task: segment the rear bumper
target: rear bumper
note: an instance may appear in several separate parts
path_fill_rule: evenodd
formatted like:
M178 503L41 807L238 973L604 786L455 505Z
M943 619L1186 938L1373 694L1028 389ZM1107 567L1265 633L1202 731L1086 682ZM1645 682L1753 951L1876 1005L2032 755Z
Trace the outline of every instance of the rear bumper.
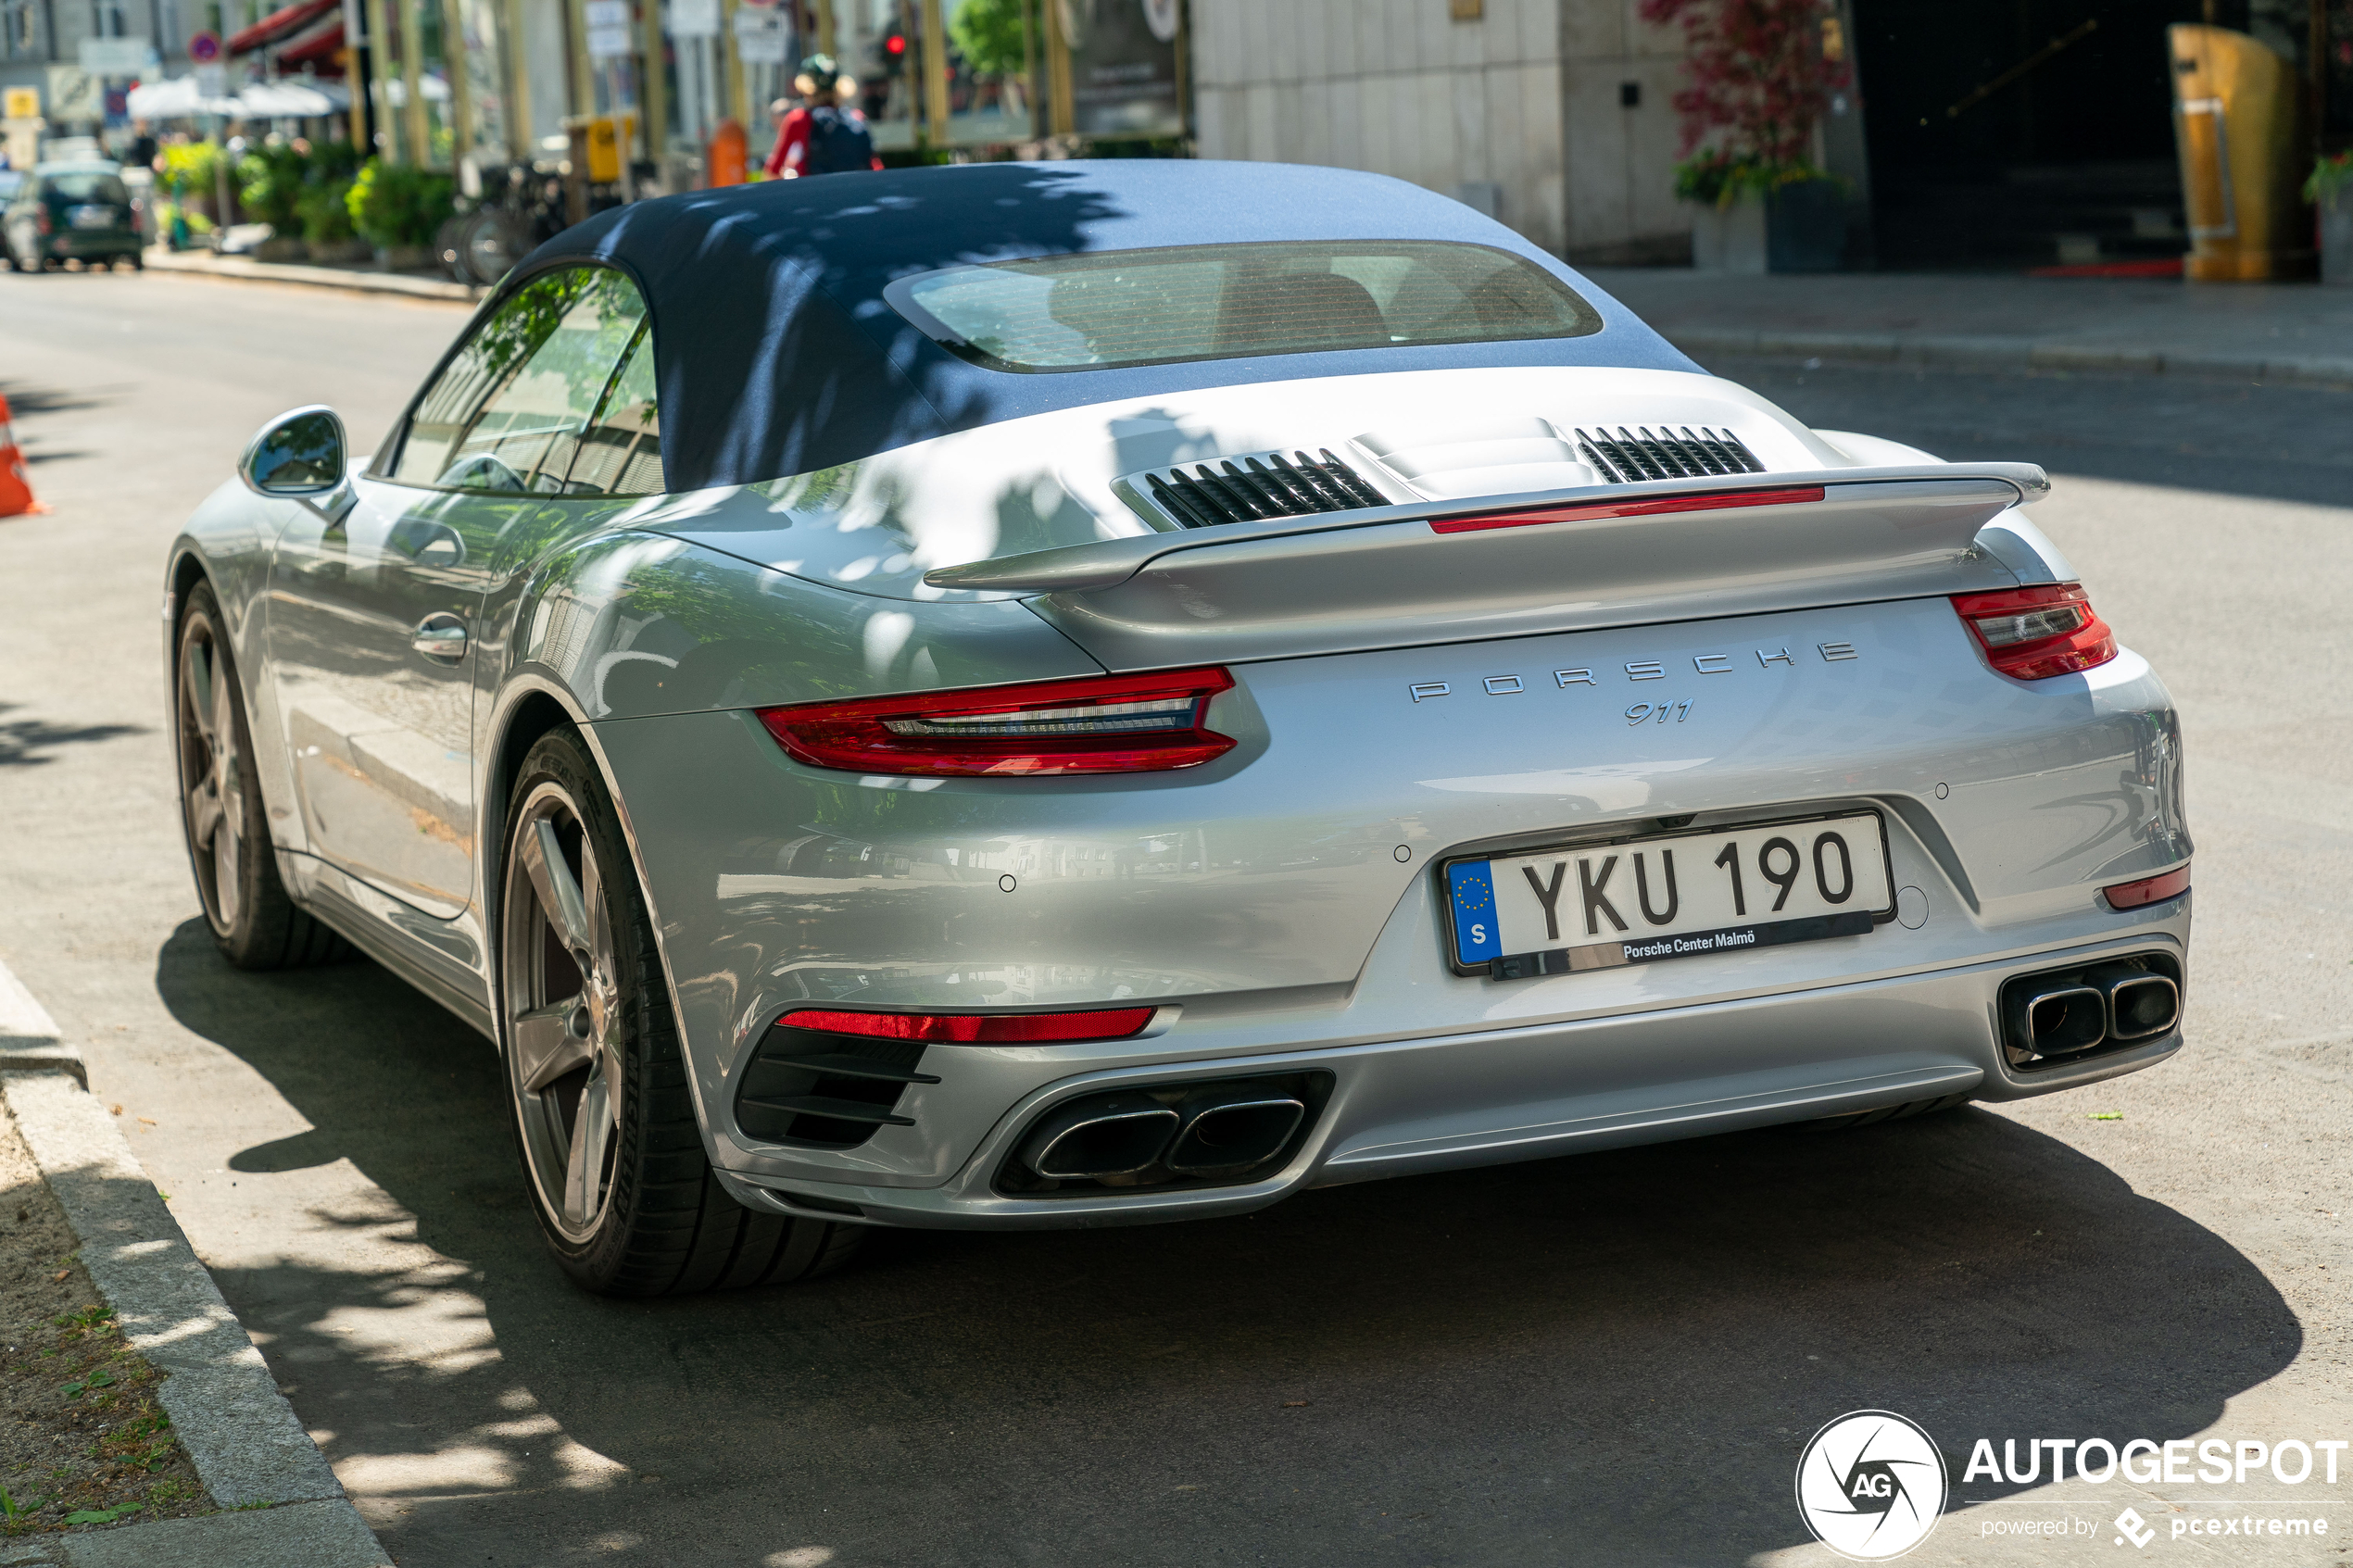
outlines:
M2156 1064L2182 1047L2180 1031L2075 1064L2022 1075L2008 1069L1997 1040L1996 996L2009 977L2150 950L2186 960L2190 898L2186 895L2114 930L2108 937L1932 971L1631 1014L1278 1053L1202 1057L1168 1049L1111 1067L1038 1059L1104 1047L999 1053L1042 1080L1013 1098L960 1170L941 1185L917 1188L722 1172L740 1201L770 1211L861 1221L927 1228L1039 1228L1151 1223L1251 1210L1310 1186L1535 1159L1796 1122L1961 1094L1997 1102L2081 1086ZM994 1190L997 1173L1035 1119L1067 1098L1105 1089L1305 1070L1331 1073L1335 1089L1296 1155L1277 1175L1243 1186L1018 1198Z
M144 243L136 231L112 231L64 232L54 234L44 242L44 254L60 259L86 259L139 254Z

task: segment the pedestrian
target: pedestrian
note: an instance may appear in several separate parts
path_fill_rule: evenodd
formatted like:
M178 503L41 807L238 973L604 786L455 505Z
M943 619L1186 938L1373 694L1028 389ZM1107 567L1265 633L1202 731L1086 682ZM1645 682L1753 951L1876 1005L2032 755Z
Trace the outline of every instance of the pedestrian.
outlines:
M819 53L804 59L794 84L803 102L788 111L781 99L771 109L779 115L778 139L764 167L770 178L793 179L810 175L881 169L864 117L856 107L857 82L840 73L832 56Z
M159 156L159 146L146 120L143 119L132 121L132 137L122 161L126 168L153 169Z

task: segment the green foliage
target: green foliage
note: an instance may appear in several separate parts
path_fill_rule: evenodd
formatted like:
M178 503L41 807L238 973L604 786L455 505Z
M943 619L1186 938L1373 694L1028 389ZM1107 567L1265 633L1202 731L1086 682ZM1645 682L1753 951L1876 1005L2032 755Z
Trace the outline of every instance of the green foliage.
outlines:
M220 146L208 142L167 145L162 149L164 167L159 177L166 188L176 196L201 195L209 201L216 188L217 164L223 155Z
M988 74L1015 74L1027 69L1028 51L1023 15L1026 0L963 0L948 27L956 50L975 71Z
M296 201L296 216L302 239L309 245L320 245L346 242L355 236L348 200L354 181L342 177L323 183L306 184Z
M2324 205L2333 205L2353 191L2353 150L2318 160L2302 191L2306 200Z
M250 218L269 223L278 236L292 236L299 223L297 208L308 171L309 160L306 154L289 144L262 144L244 155L236 169L241 204Z
M138 1512L142 1505L135 1503L124 1503L108 1509L78 1511L65 1515L62 1522L67 1524L111 1524Z
M1843 186L1848 182L1803 160L1775 162L1750 155L1730 154L1711 147L1703 149L1675 166L1675 194L1682 199L1710 203L1725 209L1736 204L1745 193L1763 199L1781 186L1813 181L1830 181Z
M390 164L372 158L360 169L346 197L346 207L357 233L379 247L429 245L453 209L453 184L448 177L407 165Z

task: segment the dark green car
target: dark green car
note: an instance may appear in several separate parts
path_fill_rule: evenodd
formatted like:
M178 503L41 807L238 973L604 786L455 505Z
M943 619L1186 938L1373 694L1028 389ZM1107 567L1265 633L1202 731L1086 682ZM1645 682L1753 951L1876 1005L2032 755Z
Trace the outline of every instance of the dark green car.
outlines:
M12 270L39 271L78 258L87 265L142 267L142 242L132 197L115 164L91 161L36 165L0 218L0 248Z

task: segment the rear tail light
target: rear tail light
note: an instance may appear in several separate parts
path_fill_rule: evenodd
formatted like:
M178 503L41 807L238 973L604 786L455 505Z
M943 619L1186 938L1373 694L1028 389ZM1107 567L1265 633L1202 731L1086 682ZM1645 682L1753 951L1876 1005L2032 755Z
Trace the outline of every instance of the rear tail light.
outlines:
M2107 887L2102 890L2111 908L2120 910L2133 909L2171 899L2188 891L2191 884L2190 866L2184 866L2157 876Z
M1434 532L1443 533L1490 530L1564 521L1777 505L1815 503L1823 500L1825 492L1819 485L1658 496L1505 513L1495 513L1429 520Z
M846 702L809 703L758 710L761 721L793 759L812 766L887 774L923 776L1087 774L1174 770L1196 766L1232 749L1236 740L1204 727L1209 700L1235 684L1226 670L1213 668L1037 683L958 692L936 692Z
M2095 615L2081 584L2062 584L1953 596L1951 601L1994 671L2020 680L2037 680L2091 669L2117 658L2118 648L2111 629Z
M786 1012L775 1022L781 1027L886 1039L947 1043L1042 1043L1123 1038L1141 1032L1157 1010L1145 1008L1021 1014L908 1014L801 1009Z

